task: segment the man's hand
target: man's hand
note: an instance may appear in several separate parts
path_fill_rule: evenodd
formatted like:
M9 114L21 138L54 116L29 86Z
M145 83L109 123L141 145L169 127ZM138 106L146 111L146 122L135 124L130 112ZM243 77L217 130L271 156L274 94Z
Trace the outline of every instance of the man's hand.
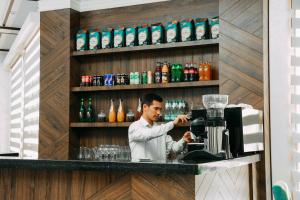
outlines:
M186 115L178 115L174 121L173 122L174 125L178 125L180 123L186 123L188 120L188 116Z
M191 132L187 131L188 132L185 132L183 136L183 140L187 143L191 142L192 140Z

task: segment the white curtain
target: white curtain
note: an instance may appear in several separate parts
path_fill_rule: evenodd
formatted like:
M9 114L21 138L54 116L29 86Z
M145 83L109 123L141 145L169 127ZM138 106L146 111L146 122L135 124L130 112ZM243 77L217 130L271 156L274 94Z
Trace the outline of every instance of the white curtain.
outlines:
M40 35L39 30L34 37L24 49L23 52L11 69L11 122L10 145L10 150L14 152L19 152L21 158L35 159L38 158L38 143L39 121L39 111L40 69Z
M292 140L293 145L292 150L293 150L292 155L293 166L292 167L292 174L293 188L290 188L293 192L294 199L300 199L300 0L292 0L292 36L291 41L292 49L291 66L292 64L291 77L291 99L292 111L291 116Z

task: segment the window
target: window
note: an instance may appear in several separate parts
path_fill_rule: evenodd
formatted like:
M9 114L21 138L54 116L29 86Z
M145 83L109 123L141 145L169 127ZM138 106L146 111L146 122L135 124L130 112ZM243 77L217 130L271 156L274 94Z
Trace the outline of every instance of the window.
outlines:
M300 0L294 0L292 4L292 41L292 56L291 61L292 65L291 76L291 102L292 106L291 125L293 137L293 148L292 157L293 163L292 172L293 170L292 176L293 184L294 188L292 188L294 199L300 199Z
M21 158L29 158L34 159L38 158L38 143L39 121L39 102L40 60L40 35L39 30L25 48L23 52L17 59L15 63L11 68L11 120L10 143L9 145L12 152L19 152Z

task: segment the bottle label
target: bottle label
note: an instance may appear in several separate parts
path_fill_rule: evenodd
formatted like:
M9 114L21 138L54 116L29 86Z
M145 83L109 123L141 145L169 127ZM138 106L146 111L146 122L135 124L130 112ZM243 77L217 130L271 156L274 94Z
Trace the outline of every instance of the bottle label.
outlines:
M175 29L170 29L168 30L167 31L167 42L172 42L174 39L175 41L176 33Z
M191 31L190 27L184 27L183 29L182 27L181 33L182 37L182 41L187 41L188 37L189 39L191 35Z
M205 34L205 30L204 26L198 26L196 29L196 36L197 40L203 39L203 37Z
M76 43L77 49L78 50L83 50L84 44L85 43L83 38L78 38Z
M212 36L213 39L218 37L219 35L219 26L217 23L215 26L214 24L211 28L211 32Z
M105 36L106 37L102 37L102 48L105 48L109 45L110 41L109 37Z
M134 43L134 34L132 33L128 34L126 36L126 46L129 46Z
M90 49L96 49L98 44L98 40L97 37L91 37L89 43Z
M140 32L138 36L139 41L139 45L140 45L144 44L145 40L146 42L147 36L146 32Z
M152 32L152 43L157 43L160 39L161 35L161 31L159 30Z
M120 44L121 46L122 40L122 36L120 35L116 35L114 38L114 47L119 47Z

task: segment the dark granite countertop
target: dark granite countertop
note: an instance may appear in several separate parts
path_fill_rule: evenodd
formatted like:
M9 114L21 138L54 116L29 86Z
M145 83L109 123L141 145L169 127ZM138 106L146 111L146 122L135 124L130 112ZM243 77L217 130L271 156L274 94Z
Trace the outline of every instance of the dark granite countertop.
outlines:
M91 161L69 160L65 161L59 160L36 160L20 159L4 157L0 157L0 168L10 168L21 169L25 168L30 169L53 169L76 170L90 170L124 172L134 172L157 173L176 173L194 175L198 175L218 170L224 170L235 167L246 165L260 161L260 154L233 159L206 163L196 164L189 164L176 161L170 162L107 162Z

